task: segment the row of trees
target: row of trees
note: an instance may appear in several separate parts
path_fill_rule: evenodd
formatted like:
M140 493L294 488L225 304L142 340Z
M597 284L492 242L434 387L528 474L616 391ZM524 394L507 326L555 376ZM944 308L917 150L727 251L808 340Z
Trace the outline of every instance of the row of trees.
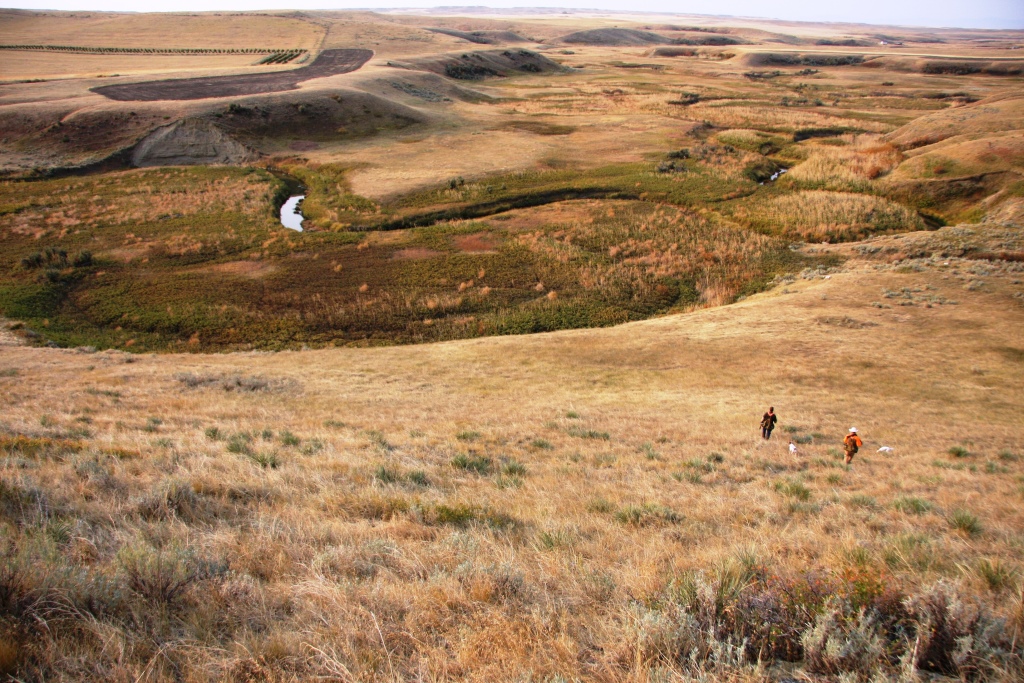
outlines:
M281 51L273 53L262 59L257 63L262 64L284 64L292 61L307 51L303 49L304 50L297 50Z

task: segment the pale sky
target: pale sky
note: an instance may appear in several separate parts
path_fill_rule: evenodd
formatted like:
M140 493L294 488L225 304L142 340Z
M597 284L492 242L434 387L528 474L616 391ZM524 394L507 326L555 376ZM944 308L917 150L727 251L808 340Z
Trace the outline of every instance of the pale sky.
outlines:
M568 8L725 15L808 21L835 21L878 24L941 27L1024 29L1024 0L848 0L841 2L822 0L522 0L468 0L465 5L476 4L499 8L518 7L564 7ZM460 5L457 0L302 0L294 3L283 0L150 0L141 4L138 0L0 0L0 5L7 8L108 11L228 11L283 9L417 8Z

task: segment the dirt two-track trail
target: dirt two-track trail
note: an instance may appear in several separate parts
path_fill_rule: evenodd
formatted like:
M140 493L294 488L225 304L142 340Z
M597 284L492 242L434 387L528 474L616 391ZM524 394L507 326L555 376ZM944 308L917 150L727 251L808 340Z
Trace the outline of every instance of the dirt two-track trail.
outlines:
M96 87L91 90L113 100L124 101L188 100L261 94L293 90L303 81L353 72L362 67L374 54L370 49L332 49L323 51L310 65L296 69L282 72L181 79L172 79Z

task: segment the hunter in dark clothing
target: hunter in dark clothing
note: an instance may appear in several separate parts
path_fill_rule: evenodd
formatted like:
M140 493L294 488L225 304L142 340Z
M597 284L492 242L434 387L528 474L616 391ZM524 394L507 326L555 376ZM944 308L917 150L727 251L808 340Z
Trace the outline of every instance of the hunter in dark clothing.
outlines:
M777 422L777 417L774 412L774 408L770 407L768 411L764 414L760 425L763 439L770 439L771 434Z

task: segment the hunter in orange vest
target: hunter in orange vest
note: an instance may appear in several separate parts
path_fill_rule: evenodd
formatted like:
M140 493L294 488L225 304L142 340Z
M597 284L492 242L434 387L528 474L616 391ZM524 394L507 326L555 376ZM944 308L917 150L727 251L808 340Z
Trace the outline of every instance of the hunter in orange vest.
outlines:
M844 438L845 458L845 464L849 465L861 446L863 446L863 442L858 435L856 427L851 427L848 435Z

